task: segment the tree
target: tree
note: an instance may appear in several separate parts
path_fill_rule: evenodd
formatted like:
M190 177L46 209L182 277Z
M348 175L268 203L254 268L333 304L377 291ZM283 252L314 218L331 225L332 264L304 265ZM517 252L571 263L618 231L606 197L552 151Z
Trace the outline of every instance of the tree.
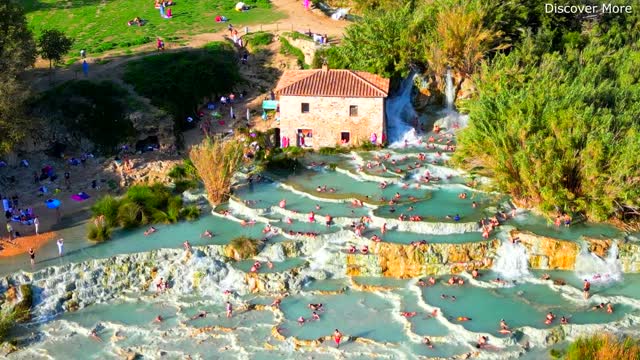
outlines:
M42 32L38 40L39 52L43 59L46 59L50 61L50 68L61 61L63 56L69 52L74 40L68 37L63 33L55 29L49 29Z
M0 117L0 154L11 151L13 146L23 137L28 128L24 112L23 105L28 93L23 83L19 81L19 76L27 68L34 64L36 53L35 44L31 33L28 29L22 8L12 1L1 1L0 6L0 70Z

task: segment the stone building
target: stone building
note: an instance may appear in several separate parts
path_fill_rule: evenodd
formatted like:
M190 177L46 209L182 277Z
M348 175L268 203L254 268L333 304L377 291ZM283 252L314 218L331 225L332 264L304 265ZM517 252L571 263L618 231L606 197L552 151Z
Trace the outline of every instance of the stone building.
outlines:
M274 92L278 97L280 113L280 137L282 146L297 146L313 148L328 147L343 145L358 145L365 141L382 142L385 138L385 102L389 89L389 80L370 73L347 70L331 70L326 65L322 69L306 70L290 70L285 72L279 81Z

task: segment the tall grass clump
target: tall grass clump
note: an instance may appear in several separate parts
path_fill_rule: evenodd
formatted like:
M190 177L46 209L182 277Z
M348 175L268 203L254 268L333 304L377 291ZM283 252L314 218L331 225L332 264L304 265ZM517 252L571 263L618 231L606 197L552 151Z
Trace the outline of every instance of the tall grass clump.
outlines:
M603 334L585 338L581 338L570 344L564 356L564 360L618 360L622 359L629 360L640 360L640 344L638 340L629 337L617 338L610 334Z
M238 260L247 259L257 255L260 249L260 243L258 240L254 239L244 236L233 238L227 246L225 252L228 257Z
M230 194L232 178L235 172L239 170L243 159L243 144L235 139L224 141L214 141L209 138L205 138L202 143L193 147L189 154L191 160L196 168L201 179L204 184L209 200L212 205L217 205L228 199Z

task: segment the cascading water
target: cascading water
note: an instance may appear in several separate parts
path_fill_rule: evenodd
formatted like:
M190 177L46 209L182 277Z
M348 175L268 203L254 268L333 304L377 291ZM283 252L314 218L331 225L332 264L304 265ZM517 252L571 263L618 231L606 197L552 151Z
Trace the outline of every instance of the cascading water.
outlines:
M614 241L605 258L602 258L593 253L589 252L586 246L583 246L576 259L575 266L576 274L582 279L586 279L593 283L605 283L613 281L620 281L622 278L621 266L617 258L618 256L618 249L617 245Z
M404 79L397 94L393 97L388 99L386 103L387 126L389 142L391 148L398 148L406 145L418 145L420 140L416 130L406 122L413 120L417 115L411 102L411 98L414 81L416 74L412 71L408 77Z
M524 246L518 243L512 243L508 241L503 241L502 245L498 248L495 262L493 268L495 272L499 273L501 278L508 279L516 279L526 277L530 275L528 261L528 255Z
M449 112L454 110L455 93L455 89L453 84L453 80L452 73L450 68L448 68L446 74L445 86L446 85L445 91L446 101L445 106L446 104L446 110Z

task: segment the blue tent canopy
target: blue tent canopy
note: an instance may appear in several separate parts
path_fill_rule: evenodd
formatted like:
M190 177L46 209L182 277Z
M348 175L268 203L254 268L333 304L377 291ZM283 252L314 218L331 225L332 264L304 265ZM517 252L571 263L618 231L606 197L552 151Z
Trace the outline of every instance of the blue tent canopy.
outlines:
M278 101L276 100L264 100L262 106L264 110L276 110L278 106Z

